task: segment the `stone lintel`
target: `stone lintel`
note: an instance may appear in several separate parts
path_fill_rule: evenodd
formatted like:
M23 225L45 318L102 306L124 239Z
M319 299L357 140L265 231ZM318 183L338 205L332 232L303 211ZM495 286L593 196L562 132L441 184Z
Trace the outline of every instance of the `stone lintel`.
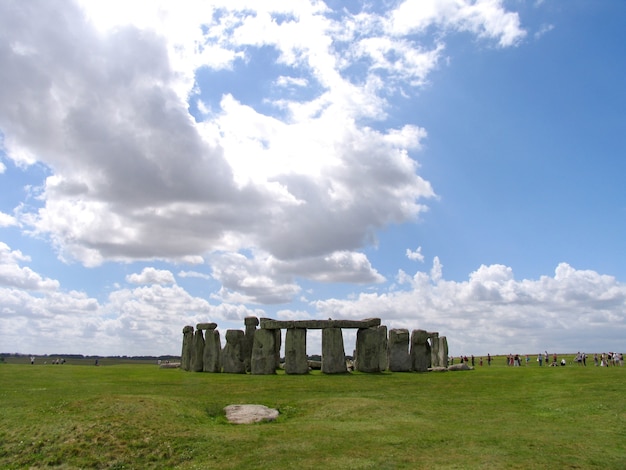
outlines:
M289 320L283 321L266 318L261 318L260 323L260 327L263 329L288 329L295 328L314 329L337 328L367 328L376 327L381 325L381 318L373 318L362 320Z
M196 325L196 329L199 330L214 330L217 328L217 324L212 322L210 323L199 323Z

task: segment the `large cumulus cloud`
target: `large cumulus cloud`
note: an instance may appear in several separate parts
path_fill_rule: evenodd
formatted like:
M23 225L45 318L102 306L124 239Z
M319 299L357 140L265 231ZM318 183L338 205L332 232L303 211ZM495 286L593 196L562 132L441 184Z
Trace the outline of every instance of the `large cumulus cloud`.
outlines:
M420 34L428 24L496 39L504 47L524 36L515 13L507 13L497 2L453 3L408 25L402 11L413 8L410 2L400 3L397 10L383 14L365 10L355 15L333 12L321 3L297 2L273 5L190 2L174 11L164 4L157 10L111 2L106 12L86 1L81 7L69 1L61 8L44 1L27 2L3 1L0 16L0 127L7 156L22 166L42 162L51 169L41 194L41 208L16 210L21 224L33 233L47 236L63 259L94 267L108 260L164 259L181 261L213 253L236 253L246 249L264 254L247 265L255 272L267 255L286 262L319 258L311 277L318 280L381 279L369 263L327 263L334 253L347 253L354 260L361 248L375 241L377 228L414 219L425 210L424 201L436 195L429 182L420 176L414 156L427 132L415 126L389 128L367 124L386 120L389 94L407 92L401 81L412 87L424 85L430 71L437 67L444 44L421 44ZM240 68L263 46L276 50L281 73L268 79L277 86L264 100L272 109L256 109L225 92L217 109L202 103L212 84L195 81L197 71ZM272 292L282 279L272 277L256 295L242 291L243 298L264 303L298 291L293 287ZM351 68L359 63L368 67L364 78L357 79ZM293 84L307 86L307 98L294 94ZM203 115L189 113L193 96Z

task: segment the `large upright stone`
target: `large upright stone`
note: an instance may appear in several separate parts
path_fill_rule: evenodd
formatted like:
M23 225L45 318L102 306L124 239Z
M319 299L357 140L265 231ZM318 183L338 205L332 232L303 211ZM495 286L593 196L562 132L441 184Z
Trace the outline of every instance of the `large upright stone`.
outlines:
M410 338L408 329L391 329L389 332L388 346L389 370L393 372L408 372L412 370L411 357L409 351L409 342Z
M329 374L346 373L347 371L344 346L342 332L341 328L324 328L322 331L322 360L321 369L323 373Z
M189 371L191 367L192 348L193 342L193 334L194 330L193 326L188 326L184 327L182 331L183 335L182 347L181 358L181 369Z
M244 319L245 328L244 343L244 359L247 373L251 370L251 359L255 332L256 328L259 324L259 319L253 316L249 316Z
M438 338L439 342L439 367L447 367L449 359L448 353L449 353L447 340L448 339L444 336Z
M356 369L359 371L372 373L377 372L381 372L381 365L386 369L385 363L381 364L381 351L386 357L386 327L375 327L371 328L362 328L357 330L356 347Z
M441 367L439 359L439 336L438 332L430 332L429 335L431 350L431 367Z
M274 341L275 348L274 353L275 363L275 367L277 370L280 366L280 352L282 340L281 334L281 330L276 328L273 332L275 337L275 343Z
M261 329L255 332L251 358L251 373L254 375L270 375L276 373L276 360L275 351L276 335L274 330Z
M244 332L240 330L227 330L225 337L226 339L226 344L222 352L223 373L230 373L243 374L246 372L245 367L245 363L243 353Z
M411 350L412 370L418 372L426 372L431 364L431 355L430 346L428 343L429 334L426 330L413 330L411 338Z
M192 371L197 372L203 372L203 359L205 343L203 331L199 329L195 331L193 339L192 347L191 362L190 367Z
M285 341L285 370L286 374L307 374L309 369L306 351L306 336L307 330L302 328L291 328L286 330Z
M208 372L217 373L221 372L221 343L219 331L214 329L206 331L205 342L203 360L203 368L204 372Z

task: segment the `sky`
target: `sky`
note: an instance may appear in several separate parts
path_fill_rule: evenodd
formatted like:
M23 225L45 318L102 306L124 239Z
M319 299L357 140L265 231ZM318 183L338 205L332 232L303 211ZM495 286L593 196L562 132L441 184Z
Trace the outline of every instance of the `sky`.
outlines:
M436 331L447 337L451 355L557 352L605 352L626 350L626 27L626 2L607 0L390 0L369 2L329 0L97 1L0 1L0 352L29 354L180 355L183 326L216 321L224 343L226 329L243 329L246 315L279 319L361 319L378 317L386 327ZM308 353L321 352L319 332L308 332ZM343 332L348 355L354 346L354 330Z

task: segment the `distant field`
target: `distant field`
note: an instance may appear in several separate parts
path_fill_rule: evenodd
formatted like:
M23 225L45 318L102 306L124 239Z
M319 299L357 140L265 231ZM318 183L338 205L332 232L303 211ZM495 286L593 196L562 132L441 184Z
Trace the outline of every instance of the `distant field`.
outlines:
M0 468L210 468L391 469L395 468L502 469L626 469L626 367L567 366L539 368L533 356L529 366L507 367L503 357L496 357L491 367L483 366L467 372L322 375L317 371L307 376L248 376L183 372L177 369L160 369L153 363L124 364L122 359L90 368L69 362L63 365L16 363L9 360L0 366ZM280 409L278 422L252 425L228 425L222 413L223 406L239 403L257 403Z

